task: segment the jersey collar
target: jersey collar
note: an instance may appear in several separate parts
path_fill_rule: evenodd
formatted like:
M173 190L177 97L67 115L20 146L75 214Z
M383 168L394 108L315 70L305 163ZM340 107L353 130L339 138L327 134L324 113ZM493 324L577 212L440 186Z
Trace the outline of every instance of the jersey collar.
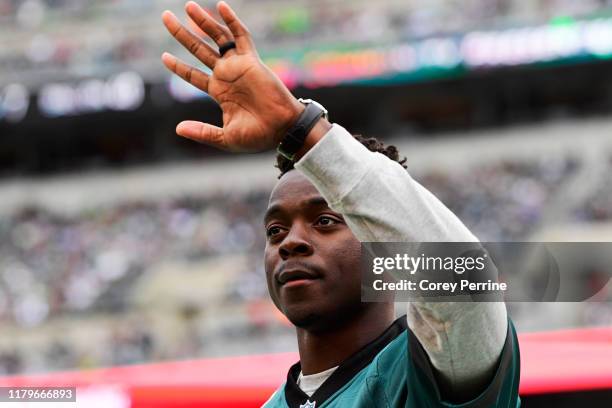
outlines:
M302 391L297 384L297 379L301 370L301 366L299 361L290 368L288 373L284 391L285 395L286 401L290 408L314 408L318 407L345 385L360 371L372 362L375 356L391 342L407 329L407 323L405 315L398 319L376 339L369 343L342 363L322 385L315 392L311 397Z

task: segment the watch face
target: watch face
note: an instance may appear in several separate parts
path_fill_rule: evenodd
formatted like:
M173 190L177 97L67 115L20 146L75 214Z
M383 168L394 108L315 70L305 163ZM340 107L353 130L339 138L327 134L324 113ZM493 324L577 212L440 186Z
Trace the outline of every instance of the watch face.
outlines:
M299 98L298 101L304 104L312 104L316 106L322 110L323 111L323 115L327 120L328 116L328 112L326 108L322 105L316 101L311 99L307 99Z

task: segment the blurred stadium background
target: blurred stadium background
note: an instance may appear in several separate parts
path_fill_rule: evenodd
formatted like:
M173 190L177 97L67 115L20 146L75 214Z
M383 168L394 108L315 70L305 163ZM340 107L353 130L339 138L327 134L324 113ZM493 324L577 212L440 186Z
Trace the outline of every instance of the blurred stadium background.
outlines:
M183 1L0 0L0 332L0 375L18 375L164 361L296 351L293 330L268 299L262 264L264 233L260 220L276 177L272 154L232 156L175 137L174 126L183 118L220 123L220 110L207 96L166 73L159 59L164 49L191 60L161 25L160 13L167 8L182 16ZM431 0L339 1L234 0L230 2L252 31L261 55L297 96L314 98L330 109L331 119L353 132L375 136L399 146L414 177L428 187L484 241L611 241L612 223L612 0ZM549 330L612 325L612 307L609 302L508 305L520 333ZM215 14L213 1L199 1Z

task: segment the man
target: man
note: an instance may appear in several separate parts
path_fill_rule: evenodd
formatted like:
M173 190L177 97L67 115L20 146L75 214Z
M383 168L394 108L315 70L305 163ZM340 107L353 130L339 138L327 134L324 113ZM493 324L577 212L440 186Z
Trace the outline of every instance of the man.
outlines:
M226 3L221 2L216 6L226 26L217 22L194 2L187 2L186 13L219 46L218 51L187 30L171 12L164 12L162 19L170 33L213 72L209 75L167 53L161 57L166 67L216 100L223 111L223 128L193 121L182 122L176 127L179 135L229 151L259 151L278 148L284 159L279 159L282 176L272 192L264 221L267 240L265 262L268 287L274 303L296 327L300 361L290 369L286 383L266 402L265 407L518 407L519 354L514 330L502 303L413 302L409 304L407 316L394 320L394 302L361 303L360 241L456 241L473 242L478 241L443 204L409 176L397 159L397 152L372 141L361 143L341 127L327 122L323 109L310 101L297 101L282 83L260 60L248 30Z

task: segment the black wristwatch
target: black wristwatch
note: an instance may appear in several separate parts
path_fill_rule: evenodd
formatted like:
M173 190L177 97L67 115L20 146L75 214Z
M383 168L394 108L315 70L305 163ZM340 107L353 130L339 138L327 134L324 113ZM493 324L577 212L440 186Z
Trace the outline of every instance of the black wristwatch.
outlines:
M310 99L304 99L300 98L299 101L305 105L305 109L296 122L289 130L277 148L277 152L286 158L292 161L295 159L295 155L303 145L308 134L312 129L321 117L328 118L328 112L322 105Z

